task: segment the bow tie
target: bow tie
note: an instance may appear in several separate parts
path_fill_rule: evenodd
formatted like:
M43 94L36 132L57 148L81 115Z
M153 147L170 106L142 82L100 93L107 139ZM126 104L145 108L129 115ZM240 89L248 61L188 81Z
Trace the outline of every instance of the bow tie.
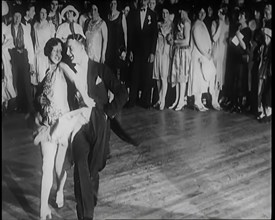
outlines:
M141 8L140 10L141 12L145 12L146 9L145 8Z

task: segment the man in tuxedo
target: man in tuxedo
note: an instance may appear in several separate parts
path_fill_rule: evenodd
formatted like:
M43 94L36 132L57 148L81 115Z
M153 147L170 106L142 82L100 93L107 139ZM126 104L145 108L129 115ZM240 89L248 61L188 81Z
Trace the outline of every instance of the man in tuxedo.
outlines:
M136 103L138 97L139 89L141 89L141 94L140 103L143 107L148 108L151 106L151 100L152 78L153 65L157 39L157 24L156 15L148 6L149 0L140 0L140 7L137 9L130 12L129 17L129 44L128 48L129 56L130 61L133 62L133 67L131 75L131 80L129 101L127 104L128 107L133 107Z
M34 17L36 13L35 11L36 7L35 9L35 4L33 3L29 3L26 8L25 16L23 17L21 22L27 27L30 33L32 41L33 47L34 47L35 43L35 39L34 26L35 21Z
M91 111L90 121L81 128L74 137L72 144L72 151L75 165L74 168L74 180L75 194L77 205L76 207L79 220L89 220L93 219L94 209L96 205L99 182L99 172L105 167L109 144L110 136L110 119L114 118L126 102L128 98L127 90L120 82L106 65L90 60L85 50L85 39L79 34L68 35L67 44L67 54L74 65L75 63L75 69L87 79L87 90L89 97L93 99L95 103L95 107ZM114 98L110 103L108 97L108 89L114 94Z

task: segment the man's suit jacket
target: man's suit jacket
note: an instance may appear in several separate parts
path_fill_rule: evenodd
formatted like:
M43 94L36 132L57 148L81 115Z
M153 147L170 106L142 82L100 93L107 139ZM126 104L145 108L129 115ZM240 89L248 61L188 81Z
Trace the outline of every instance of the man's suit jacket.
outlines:
M126 89L115 76L107 65L96 62L89 59L88 64L88 73L87 77L88 87L88 95L93 98L96 103L96 108L103 110L106 115L110 118L114 118L118 112L122 109L128 98L128 94ZM111 103L109 103L108 94L108 89L114 94L114 98Z
M144 21L143 28L141 29L140 9L137 9L131 12L130 11L129 18L129 42L128 49L134 53L134 57L136 55L143 55L147 57L144 59L147 59L150 53L155 54L156 45L157 41L157 25L156 14L151 10L150 10L148 6Z
M89 97L93 98L96 103L96 105L92 110L89 123L83 126L79 132L84 132L84 136L86 140L90 145L90 149L89 162L91 175L96 175L97 172L102 170L105 166L106 162L106 158L109 146L110 132L110 122L107 117L114 118L122 108L126 102L128 98L128 94L126 89L124 85L117 79L108 66L96 62L89 59L88 64L88 72L87 77L88 89L88 93ZM108 89L114 94L114 98L110 103L108 97ZM84 142L74 142L75 147Z

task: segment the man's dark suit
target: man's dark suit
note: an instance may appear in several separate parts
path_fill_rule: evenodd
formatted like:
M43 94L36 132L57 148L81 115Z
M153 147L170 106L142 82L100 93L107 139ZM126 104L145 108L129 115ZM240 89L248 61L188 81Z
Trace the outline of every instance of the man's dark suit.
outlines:
M140 9L135 10L129 14L129 41L128 52L133 51L133 67L131 75L130 95L129 100L129 105L135 105L138 94L138 90L141 88L142 89L141 102L145 107L149 107L151 103L152 74L153 67L153 63L148 63L148 59L150 54L155 55L156 44L157 40L157 25L156 14L151 10L147 6L147 9L144 21L143 28L141 29Z
M86 218L91 219L93 218L94 208L96 204L99 180L99 172L105 167L110 135L110 125L109 118L114 118L116 114L120 111L127 100L128 96L126 88L122 85L107 66L93 61L89 59L88 64L88 73L87 77L88 83L88 95L93 98L96 104L92 111L90 118L90 122L82 127L79 132L75 136L72 145L73 156L75 162L74 179L78 218L82 219ZM111 103L109 103L108 96L108 89L114 94L114 98Z

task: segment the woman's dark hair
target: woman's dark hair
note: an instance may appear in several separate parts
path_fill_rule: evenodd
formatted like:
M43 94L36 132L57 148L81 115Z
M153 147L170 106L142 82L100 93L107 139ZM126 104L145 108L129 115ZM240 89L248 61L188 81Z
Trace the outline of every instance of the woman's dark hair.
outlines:
M251 15L249 10L245 8L241 8L239 12L239 15L242 14L245 16L246 22L249 22L251 18Z
M67 41L70 39L78 41L80 43L85 47L86 43L86 41L84 37L80 34L70 34L67 39Z
M60 42L62 49L62 56L65 51L64 49L64 45L62 41L58 38L52 38L48 40L44 48L44 52L45 56L49 57L52 51L54 46L57 46Z
M120 0L116 0L117 4L117 10L120 11L122 10L122 4ZM113 0L108 0L107 3L108 1L108 6L110 9L110 5Z

